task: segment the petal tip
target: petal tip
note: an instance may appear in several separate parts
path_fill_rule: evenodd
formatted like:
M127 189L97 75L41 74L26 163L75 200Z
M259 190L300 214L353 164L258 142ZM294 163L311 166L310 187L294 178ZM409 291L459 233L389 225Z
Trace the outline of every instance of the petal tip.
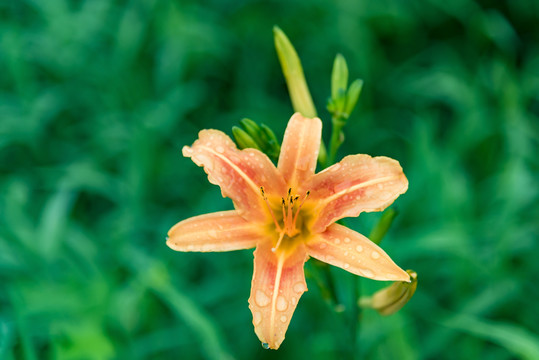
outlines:
M191 157L193 154L193 149L190 147L186 145L187 146L183 146L182 151L182 155L185 157Z

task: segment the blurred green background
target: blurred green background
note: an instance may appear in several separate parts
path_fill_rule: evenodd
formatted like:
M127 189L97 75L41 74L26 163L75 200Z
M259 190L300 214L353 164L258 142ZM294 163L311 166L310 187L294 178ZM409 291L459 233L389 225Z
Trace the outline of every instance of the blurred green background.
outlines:
M346 358L352 351L358 359L539 359L539 244L539 154L539 1L491 1L438 0L234 1L21 0L0 2L0 359L315 359ZM347 139L339 154L367 153L399 159L410 181L410 189L394 203L400 214L382 246L401 267L419 272L419 288L411 302L400 312L387 318L364 310L356 347L351 349L349 309L339 314L323 300L312 276L307 279L310 290L301 300L280 351L264 351L254 333L247 303L252 273L252 250L228 253L177 253L165 246L165 233L178 221L194 215L233 208L201 170L179 153L182 146L191 144L202 127L229 131L244 115L272 126L280 139L292 110L273 44L272 25L280 25L297 48L328 139L330 124L325 105L329 93L330 73L335 54L340 51L348 61L351 77L365 79L363 94L345 130ZM347 222L355 229L367 234L381 214L373 212ZM346 299L354 277L339 269L332 269L340 296ZM364 279L361 283L365 295L384 284Z

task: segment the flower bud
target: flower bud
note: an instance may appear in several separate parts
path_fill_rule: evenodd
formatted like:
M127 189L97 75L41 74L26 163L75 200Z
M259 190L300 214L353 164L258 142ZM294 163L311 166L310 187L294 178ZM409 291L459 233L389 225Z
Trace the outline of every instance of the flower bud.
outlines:
M346 95L346 100L344 110L348 117L351 114L355 107L357 103L359 96L360 96L363 84L363 80L359 79L356 79L350 86Z
M251 148L257 149L260 150L260 148L255 141L247 132L240 128L236 126L232 126L232 132L237 144L240 149Z
M395 282L387 287L378 291L371 297L365 298L361 298L359 302L359 306L373 308L381 314L386 316L394 313L401 309L412 297L417 287L417 273L412 270L407 270L407 272L410 276L410 282Z
M282 69L288 88L294 110L301 113L304 117L312 118L316 117L317 113L310 93L307 85L300 60L293 46L283 31L278 27L274 25L274 40L276 49L281 65Z
M331 99L332 107L334 112L343 112L345 104L346 96L346 92L348 81L348 69L345 58L341 54L337 54L336 58L335 58L332 72L331 81ZM328 107L329 110L329 104Z

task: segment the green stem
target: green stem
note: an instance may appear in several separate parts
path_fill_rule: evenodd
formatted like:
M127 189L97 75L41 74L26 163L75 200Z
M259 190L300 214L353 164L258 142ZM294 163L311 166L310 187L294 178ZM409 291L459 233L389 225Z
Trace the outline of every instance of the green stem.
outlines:
M332 165L335 161L338 149L343 142L343 138L342 130L345 124L342 118L338 117L332 117L332 131L329 148L329 152L326 164L328 166Z
M359 344L358 340L361 324L361 318L360 320L361 313L361 309L358 304L358 300L361 296L361 283L360 285L361 278L357 277L353 278L352 291L352 305L351 310L352 314L351 318L352 324L351 332L352 336L351 346L352 352L352 358L359 358L360 354L359 349Z
M327 285L329 293L331 296L332 306L333 304L334 309L338 309L341 304L337 296L337 294L334 280L332 274L331 274L329 265L325 263L321 263L321 267L322 267L324 273L325 281Z

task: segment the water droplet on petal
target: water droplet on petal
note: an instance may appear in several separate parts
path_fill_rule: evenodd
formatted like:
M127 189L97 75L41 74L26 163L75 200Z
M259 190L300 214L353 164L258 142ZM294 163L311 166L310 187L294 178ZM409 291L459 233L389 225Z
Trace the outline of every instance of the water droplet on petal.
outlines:
M344 269L348 269L350 266L351 265L347 263L346 262L343 266Z
M223 153L225 149L223 149L225 148L221 146L217 146L216 151L219 153Z
M380 254L378 252L374 251L371 253L371 257L374 259L378 259L380 258Z
M367 277L371 277L375 275L374 274L371 270L367 269L362 269L362 271L363 275Z
M347 237L344 239L345 244L346 243L350 243L351 239Z
M338 171L341 167L342 166L338 163L336 164L331 167L331 171L333 172Z
M347 252L346 250L344 253L344 256L348 256L349 254L348 250Z
M362 252L363 251L363 247L361 245L357 245L359 246L356 246L356 250L359 252Z
M267 343L263 343L261 344L264 349L269 349L269 344Z
M211 228L208 232L208 234L210 237L215 239L216 237L217 239L217 234L216 230L212 229Z
M327 246L327 244L325 243L321 243L319 246L319 247L321 250L326 248Z
M262 320L262 316L260 312L255 312L253 315L253 321L254 325L258 325L260 324Z
M276 307L278 311L285 311L288 307L288 303L284 296L280 295L279 295L276 300Z
M255 297L255 303L260 306L262 307L266 306L270 303L271 299L261 290L259 288L256 292Z
M293 290L298 293L301 293L305 291L306 289L306 287L304 283L302 282L298 282L293 286Z
M382 189L383 188L383 184L380 183L377 185L378 189Z
M283 314L280 318L281 322L285 323L287 321L287 317L284 315Z
M338 244L336 245L340 244L340 238L339 240L338 238L334 240L335 244Z

